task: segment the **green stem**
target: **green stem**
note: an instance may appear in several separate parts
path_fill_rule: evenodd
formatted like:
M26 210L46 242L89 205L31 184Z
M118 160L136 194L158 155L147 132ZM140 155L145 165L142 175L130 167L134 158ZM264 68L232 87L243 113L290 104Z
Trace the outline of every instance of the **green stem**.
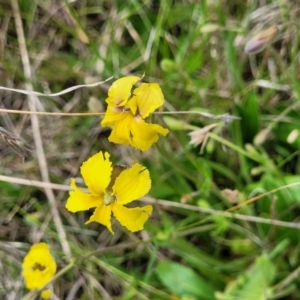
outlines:
M261 164L262 162L263 161L259 159L250 154L245 150L234 144L225 139L222 138L215 134L211 132L207 134L209 135L208 136L214 140L219 142L224 145L247 157L252 160L257 162Z

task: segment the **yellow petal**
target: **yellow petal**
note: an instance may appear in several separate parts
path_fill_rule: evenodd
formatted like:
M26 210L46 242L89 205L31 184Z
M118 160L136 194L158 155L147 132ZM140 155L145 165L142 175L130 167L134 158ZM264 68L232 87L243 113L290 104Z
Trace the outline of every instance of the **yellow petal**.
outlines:
M101 126L104 127L112 126L118 121L121 119L122 119L123 108L116 107L111 105L108 105L105 115L101 123Z
M134 84L138 82L142 78L135 76L128 76L119 79L114 82L110 88L108 92L108 97L106 101L109 105L120 106L124 106L127 102L129 98L131 95L131 91Z
M149 205L143 207L131 208L127 208L115 202L112 207L112 212L113 210L114 215L121 225L127 228L129 231L134 232L142 230L144 228L144 224L148 219L152 212L152 207L153 206Z
M88 224L92 222L97 222L107 227L111 233L114 233L112 229L111 222L111 205L105 205L103 201L96 209L94 213L90 218L85 224Z
M146 123L141 117L136 117L132 120L135 122L130 122L130 130L133 137L133 138L138 137L139 139L148 140L152 139L159 134L160 134L165 136L169 131L170 130L166 129L159 125Z
M77 187L74 179L72 179L71 182L71 186L74 190L69 192L69 197L65 206L68 211L73 212L84 211L94 207L97 207L102 200L102 197L98 196L93 196L92 194L88 194L84 192Z
M157 142L159 137L158 135L155 135L153 138L148 140L140 139L137 137L133 138L130 144L132 146L143 151L146 151L150 149L153 144Z
M44 252L49 252L50 250L50 246L48 244L41 242L42 243L37 243L32 245L29 251L29 252L31 251L32 252L37 251L35 252L40 254Z
M130 144L131 139L130 134L130 125L133 121L133 116L131 112L130 111L128 112L124 112L122 115L122 119L119 120L115 125L112 130L111 134L108 138L110 142L114 142L114 143L127 145Z
M50 299L52 295L51 291L48 289L44 290L43 290L41 294L41 298L44 299Z
M134 121L136 122L131 122L130 125L130 131L132 136L130 144L135 147L144 151L148 150L152 145L154 143L158 141L159 135L157 134L160 134L164 136L168 134L169 130L159 125L155 124L149 124L140 118L135 118Z
M154 83L149 84L143 83L140 86L134 90L134 95L131 100L127 103L134 115L137 113L144 118L148 117L150 113L154 111L159 107L163 105L164 101L164 96L158 84Z
M82 164L81 169L81 173L84 180L91 194L96 195L94 196L99 196L103 194L110 181L111 174L112 170L112 164L109 160L109 153L105 152L104 156L101 150L100 152L90 157L87 161Z
M151 181L148 169L140 164L134 164L132 167L121 172L121 173L116 179L115 183L113 187L113 193L116 198L118 203L122 205L129 203L147 194L151 187Z

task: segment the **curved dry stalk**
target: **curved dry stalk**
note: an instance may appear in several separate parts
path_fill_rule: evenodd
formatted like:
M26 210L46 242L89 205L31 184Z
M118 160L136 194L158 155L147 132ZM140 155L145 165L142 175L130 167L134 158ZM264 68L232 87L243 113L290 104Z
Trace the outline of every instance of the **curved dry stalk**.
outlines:
M24 32L18 4L18 0L11 0L17 35L21 56L23 65L23 69L25 77L27 81L25 84L26 90L32 92L33 88L31 82L32 77L30 63L24 35ZM44 188L47 197L58 235L62 248L69 261L71 258L71 252L70 247L67 240L67 236L62 223L56 203L55 197L52 189L48 187ZM45 156L41 134L39 126L39 121L37 115L30 115L31 119L31 123L32 127L37 156L42 178L44 182L49 182L49 175L46 157ZM28 97L29 106L31 111L35 111L38 104L39 100L35 94L29 94Z
M50 112L34 111L18 110L4 109L0 109L0 113L1 112L16 114L37 115L46 116L66 116L71 117L75 116L79 117L96 116L100 116L105 114L105 112L94 112L80 113L76 113L58 112Z
M11 88L0 86L0 90L3 90L15 92L23 94L30 96L34 96L53 97L60 96L68 93L72 91L76 90L80 88L87 87L95 87L104 83L112 79L114 77L112 76L106 79L106 80L90 84L83 84L74 86L61 91L56 93L42 93L31 90L27 90Z
M18 110L4 109L0 109L0 112L3 112L15 114L41 115L46 116L76 116L80 117L93 116L98 116L103 115L106 113L104 112L96 112L78 113L56 112L50 112L32 111ZM226 123L230 123L235 120L240 120L241 118L237 116L231 115L227 113L219 115L216 115L205 112L193 111L163 111L161 112L153 112L154 115L168 115L189 114L195 114L199 115L213 119L221 120Z
M268 224L276 226L291 228L300 230L300 223L290 222L283 221L274 219L270 219L259 217L240 214L232 213L228 211L221 211L209 208L200 207L182 203L170 201L163 199L157 199L150 197L143 197L139 201L152 204L156 204L167 207L171 207L189 210L196 211L207 214L218 215L229 218L242 220L251 222ZM43 182L24 179L0 175L0 181L10 182L12 183L25 185L38 187L43 188L48 188L65 191L70 191L71 187L67 185L56 184L48 182ZM256 197L249 199L248 203L255 201L267 195L273 194L279 190L282 190L292 186L293 185L287 185L267 192ZM83 191L87 192L87 189L82 188ZM297 183L299 186L300 182Z

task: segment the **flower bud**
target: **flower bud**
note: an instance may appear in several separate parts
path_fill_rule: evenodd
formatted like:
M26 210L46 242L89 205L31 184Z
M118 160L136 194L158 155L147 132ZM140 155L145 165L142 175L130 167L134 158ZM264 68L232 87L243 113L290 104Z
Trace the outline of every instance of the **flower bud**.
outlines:
M168 72L173 72L177 70L177 66L175 62L173 60L167 59L162 59L161 63L160 61L160 66L163 71Z
M272 41L277 34L278 32L278 27L274 25L265 30L261 31L255 35L246 43L245 48L245 53L250 54L255 54L260 52L266 48Z

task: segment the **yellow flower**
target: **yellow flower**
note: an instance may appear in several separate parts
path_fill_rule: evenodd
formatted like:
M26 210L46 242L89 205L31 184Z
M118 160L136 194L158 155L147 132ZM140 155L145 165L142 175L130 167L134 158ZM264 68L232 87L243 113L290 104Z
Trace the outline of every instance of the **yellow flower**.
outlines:
M32 245L28 253L24 258L22 265L22 274L24 278L25 282L26 288L30 290L34 290L42 288L44 286L52 279L56 272L56 263L50 252L50 246L45 243L38 243L33 245ZM49 289L47 289L42 292L41 297L44 299L48 299L51 297L51 293Z
M104 118L101 123L102 127L113 126L112 132L109 138L110 142L129 145L145 151L151 147L153 143L158 142L159 134L166 136L169 130L156 124L148 124L143 120L147 117L164 103L164 96L158 84L154 83L141 83L141 85L133 90L133 85L142 79L135 76L129 76L121 78L114 82L109 90L106 101L108 104L107 110Z
M86 193L77 187L73 178L70 184L74 191L70 191L66 206L67 210L72 212L85 211L95 207L96 208L93 214L85 224L93 222L97 222L107 227L113 233L111 222L111 213L113 213L116 219L131 232L142 230L146 221L152 212L152 206L148 205L143 207L129 208L123 206L145 195L149 190L151 186L151 182L148 169L139 164L134 164L131 168L127 168L120 166L113 166L109 159L110 155L106 151L103 155L102 151L89 158L81 167L81 174L90 193Z

